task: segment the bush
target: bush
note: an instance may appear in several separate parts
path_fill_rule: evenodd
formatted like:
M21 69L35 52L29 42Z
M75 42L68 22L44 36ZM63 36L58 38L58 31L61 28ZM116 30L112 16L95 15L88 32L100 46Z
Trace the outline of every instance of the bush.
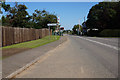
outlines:
M120 29L103 29L105 30L101 31L99 35L102 37L120 37Z
M99 33L100 31L91 30L87 32L87 36L99 36Z

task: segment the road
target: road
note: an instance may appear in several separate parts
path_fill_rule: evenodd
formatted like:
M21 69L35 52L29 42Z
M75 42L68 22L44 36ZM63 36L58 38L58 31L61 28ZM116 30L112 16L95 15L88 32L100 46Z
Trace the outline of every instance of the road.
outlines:
M0 48L0 80L2 79L2 50Z
M2 60L0 60L0 80L2 79Z
M116 78L118 74L118 39L116 38L104 38L88 37L70 36L68 36L68 40L63 44L58 47L52 51L48 53L48 55L40 59L37 63L21 73L22 74L17 75L16 78Z
M46 53L52 50L57 47L57 46L61 44L67 40L67 37L65 36L63 37L62 37L58 40L48 44L41 46L39 46L39 47L28 50L18 53L16 53L16 54L9 57L4 58L2 61L2 76L3 78L7 77L11 74L15 72L15 71L20 69L28 64L32 62L39 57L40 57Z

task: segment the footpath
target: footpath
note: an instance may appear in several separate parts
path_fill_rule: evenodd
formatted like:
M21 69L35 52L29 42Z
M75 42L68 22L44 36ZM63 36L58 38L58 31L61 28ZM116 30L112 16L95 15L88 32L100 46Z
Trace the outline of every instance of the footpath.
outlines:
M2 62L2 78L4 78L8 76L12 73L23 67L27 64L31 62L32 61L33 61L37 58L43 55L49 51L55 48L59 45L66 41L67 41L67 36L62 36L60 39L54 42L41 46L27 51L22 52L18 54L16 54L7 58L3 59Z

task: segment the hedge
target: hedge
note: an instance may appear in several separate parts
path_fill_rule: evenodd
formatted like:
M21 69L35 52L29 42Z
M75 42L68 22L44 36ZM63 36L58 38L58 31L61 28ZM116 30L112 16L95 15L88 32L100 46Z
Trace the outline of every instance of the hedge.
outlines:
M105 29L99 33L100 36L105 37L120 37L120 29Z
M87 32L87 36L99 36L100 31L91 30Z

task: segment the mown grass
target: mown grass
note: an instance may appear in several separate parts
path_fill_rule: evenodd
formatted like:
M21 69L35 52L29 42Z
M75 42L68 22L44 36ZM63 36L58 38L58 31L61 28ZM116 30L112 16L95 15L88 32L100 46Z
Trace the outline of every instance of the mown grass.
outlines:
M57 40L59 40L60 36L52 36L54 35L50 36L50 39L49 36L45 37L41 39L30 41L21 43L8 46L2 47L2 49L6 49L15 48L35 48L49 43L53 42Z

